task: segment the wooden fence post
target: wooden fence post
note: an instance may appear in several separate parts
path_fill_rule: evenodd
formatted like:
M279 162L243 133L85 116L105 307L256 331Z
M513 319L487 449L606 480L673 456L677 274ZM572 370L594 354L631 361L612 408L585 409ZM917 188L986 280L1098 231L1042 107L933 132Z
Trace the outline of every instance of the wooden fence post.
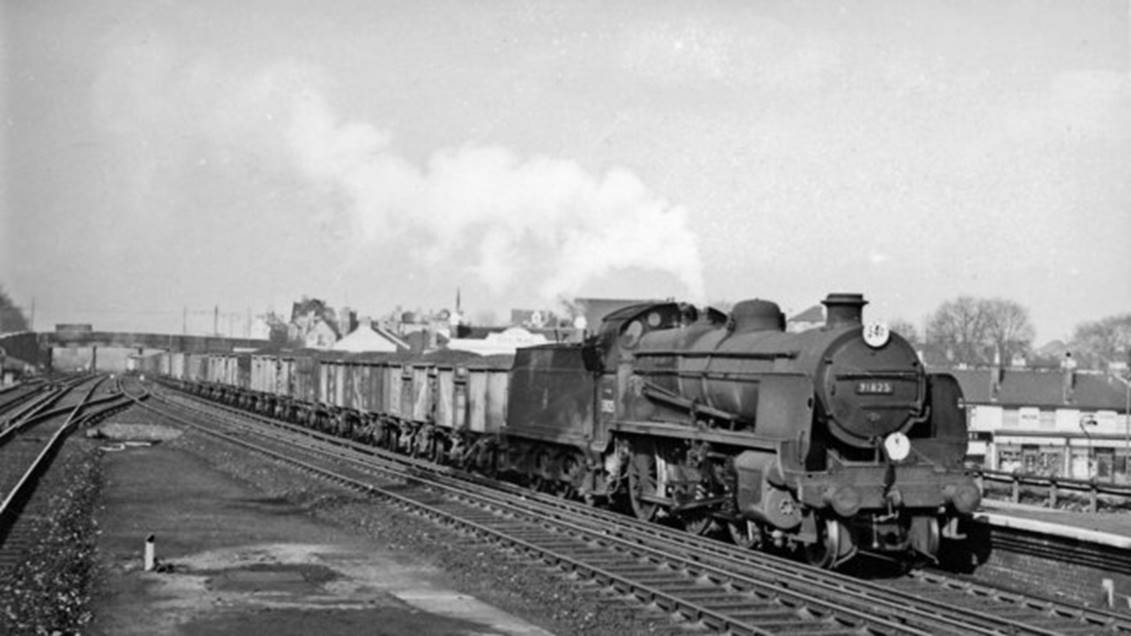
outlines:
M1053 509L1057 508L1057 501L1058 497L1057 484L1055 477L1050 478L1049 501L1049 507Z

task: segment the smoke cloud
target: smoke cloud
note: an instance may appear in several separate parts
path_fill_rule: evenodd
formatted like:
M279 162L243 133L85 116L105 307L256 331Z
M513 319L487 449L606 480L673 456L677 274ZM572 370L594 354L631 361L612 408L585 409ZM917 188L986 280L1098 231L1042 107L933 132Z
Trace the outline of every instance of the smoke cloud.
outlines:
M418 166L395 151L390 134L366 123L340 122L321 95L307 90L293 100L287 135L289 149L304 176L345 202L344 222L367 242L382 243L399 240L422 246L414 254L424 264L438 264L471 258L474 272L496 295L516 284L529 284L532 275L540 282L538 292L546 300L575 294L588 282L619 269L630 268L667 272L684 285L692 300L703 300L702 264L695 235L689 228L687 211L650 192L632 172L615 168L598 177L588 173L575 162L542 156L524 158L498 146L463 146L438 150Z

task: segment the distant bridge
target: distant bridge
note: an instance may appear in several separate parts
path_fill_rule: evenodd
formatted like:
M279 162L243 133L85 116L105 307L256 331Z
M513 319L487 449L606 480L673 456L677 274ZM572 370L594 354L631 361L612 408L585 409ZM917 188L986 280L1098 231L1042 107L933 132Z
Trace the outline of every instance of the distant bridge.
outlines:
M40 348L45 349L60 347L103 347L165 350L190 353L221 353L230 352L236 349L259 349L268 345L269 341L262 339L238 338L174 334L164 334L125 332L79 331L56 331L37 334Z
M130 354L156 350L191 353L226 353L238 349L258 349L269 345L268 340L211 336L59 329L53 332L23 332L0 334L0 366L5 358L10 362L18 360L36 367L70 369L78 367L120 370L126 368L126 359Z

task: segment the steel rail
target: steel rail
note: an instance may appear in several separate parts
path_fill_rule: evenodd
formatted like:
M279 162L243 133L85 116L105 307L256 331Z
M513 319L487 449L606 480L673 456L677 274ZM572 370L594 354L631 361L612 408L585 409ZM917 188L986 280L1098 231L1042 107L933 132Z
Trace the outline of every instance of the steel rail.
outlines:
M34 416L43 409L55 402L72 389L88 381L95 376L90 373L79 376L45 384L46 388L45 392L33 398L30 403L18 408L14 413L0 419L0 428L4 424L9 424L0 438L7 434L9 429L21 427L26 419Z
M5 536L16 520L24 504L31 495L39 478L47 468L65 438L78 423L91 416L127 405L122 395L114 394L99 398L91 398L106 378L99 378L75 405L57 408L50 411L33 415L3 433L8 436L17 429L21 429L34 423L46 421L63 414L68 413L65 421L57 429L24 471L13 487L9 489L0 505L0 537ZM116 402L96 412L87 411L90 407L111 402Z
M781 633L784 626L800 630L840 628L847 633L882 633L925 634L930 632L887 620L800 589L783 588L775 583L733 576L721 570L706 568L694 561L676 558L659 550L609 536L606 529L574 527L569 530L587 535L580 543L606 557L615 552L620 566L663 573L675 580L649 584L646 576L633 577L562 551L563 545L540 545L533 539L546 532L537 525L548 523L563 524L519 508L511 501L504 515L485 510L484 505L497 506L497 501L466 501L478 495L466 491L468 484L464 483L458 499L448 499L442 505L435 502L437 484L429 484L430 490L421 500L293 457L295 440L287 440L287 453L273 450L239 436L226 434L149 405L142 405L183 424L358 489L388 499L458 527L462 527L536 556L548 563L573 570L601 584L632 595L644 603L652 603L714 628L752 634ZM729 610L712 609L709 603L695 601L696 597L715 597L730 596L721 605ZM757 617L772 620L773 632L756 622ZM467 506L465 510L450 511L451 503ZM518 514L534 517L533 522L518 520ZM398 481L409 476L392 471ZM325 454L319 449L301 448L305 451ZM391 470L366 465L366 470ZM229 426L212 413L211 418ZM553 535L560 540L563 536L559 531ZM439 488L453 490L452 485Z
M511 514L531 515L529 505L541 505L537 519L553 516L553 522L565 527L575 534L598 532L604 541L621 540L636 550L651 549L653 560L679 553L701 565L691 569L696 575L718 580L729 577L728 585L738 588L748 583L743 577L755 577L758 582L769 580L778 588L820 590L827 596L837 595L839 601L850 600L874 615L880 607L886 609L889 620L931 628L946 624L956 634L976 633L995 634L1003 632L1041 634L1057 634L1061 632L1042 628L1032 623L986 616L985 611L977 611L908 594L893 594L891 589L768 555L746 551L736 552L732 546L710 542L694 536L649 524L633 527L625 522L637 524L636 520L613 514L600 515L594 508L576 506L561 499L524 490L505 490L493 482L489 484L470 480L491 490L475 494L498 508L511 509ZM307 432L304 437L313 437L330 448L318 450L339 460L361 462L356 453L416 470L422 467L429 473L428 481L449 479L443 486L449 488L466 488L468 481L464 476L452 474L451 469L438 470L427 462L399 456L379 457L342 440L316 432ZM514 508L512 498L517 495L523 498L527 508ZM588 526L578 527L578 515L590 517ZM243 415L227 406L208 406ZM736 559L746 571L735 571ZM286 429L294 431L293 425L283 424ZM339 449L351 447L348 455ZM421 479L410 474L407 479Z
M715 542L691 541L685 534L662 530L670 536L662 539L671 543L664 549L677 549L693 552L692 557L699 560L709 557L722 560L732 569L736 558L743 559L747 567L757 568L757 575L765 576L768 565L778 568L774 574L781 576L783 568L791 578L812 570L815 576L804 584L823 586L842 594L851 594L870 607L880 602L905 617L910 607L928 605L919 614L919 618L931 624L948 622L957 630L969 630L974 623L981 625L988 633L998 633L1002 630L1012 633L1056 634L1062 631L1043 628L1042 624L1057 624L1062 629L1102 629L1125 632L1131 631L1128 617L1116 613L1070 605L1055 600L1003 591L994 587L963 582L967 604L989 599L1009 606L1001 610L1006 614L1016 614L1018 609L1033 616L1015 618L987 616L984 607L975 610L955 606L951 603L925 598L914 592L905 591L891 585L882 585L845 577L838 581L827 577L827 572L768 555L737 550L732 546ZM437 473L435 465L393 454L385 457L386 451L348 441L222 405L209 404L209 406L300 433L308 437L318 437L337 447L348 447L374 457L379 451L385 460L423 468ZM564 507L561 514L599 516L602 512L588 506ZM642 524L637 529L655 540L659 532L654 524ZM562 500L520 489L517 493L524 497L541 496L556 504ZM871 596L861 594L861 586L870 587ZM952 618L944 620L940 613L950 613ZM453 472L445 467L443 472L452 478ZM604 513L624 521L623 516ZM602 524L613 519L601 519Z

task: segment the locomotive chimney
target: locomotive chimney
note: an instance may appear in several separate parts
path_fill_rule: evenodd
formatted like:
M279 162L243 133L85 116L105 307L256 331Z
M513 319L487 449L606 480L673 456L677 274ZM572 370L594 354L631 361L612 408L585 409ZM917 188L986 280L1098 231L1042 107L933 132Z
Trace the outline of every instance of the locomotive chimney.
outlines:
M741 301L735 304L731 312L730 325L733 332L738 333L773 330L778 331L785 331L785 317L779 306L774 302L757 299Z
M835 327L862 323L862 307L868 303L864 299L862 294L850 293L830 293L822 302L826 307L826 327Z

